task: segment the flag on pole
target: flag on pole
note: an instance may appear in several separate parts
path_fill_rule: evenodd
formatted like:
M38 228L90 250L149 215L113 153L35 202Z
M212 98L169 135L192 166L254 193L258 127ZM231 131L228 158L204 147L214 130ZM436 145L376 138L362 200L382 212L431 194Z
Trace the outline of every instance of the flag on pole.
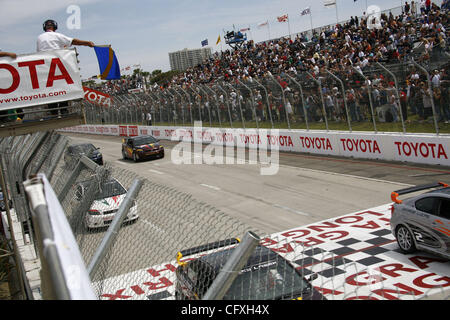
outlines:
M118 64L117 58L113 50L110 45L105 45L103 46L94 46L95 51L99 65L100 71L100 78L103 80L107 80L120 79L121 76L119 62Z
M264 27L262 26L267 26L268 25L268 21L260 23L256 26L259 28Z
M208 39L206 39L202 41L201 42L202 47L208 45Z
M323 0L324 2L324 6L328 8L332 8L336 7L336 0Z
M218 45L221 41L220 33L216 42L216 45Z
M288 20L288 15L286 14L284 15L283 15L279 17L277 17L278 22L287 22Z
M310 7L305 8L301 13L301 17L302 16L309 14L310 14L311 10L310 12Z

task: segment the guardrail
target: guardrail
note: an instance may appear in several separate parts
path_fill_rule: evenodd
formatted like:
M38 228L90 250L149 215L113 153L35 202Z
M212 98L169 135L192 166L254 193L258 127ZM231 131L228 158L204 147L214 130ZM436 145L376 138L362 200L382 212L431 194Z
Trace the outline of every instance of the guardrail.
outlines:
M437 135L433 134L408 134L391 132L379 132L375 135L371 132L355 131L349 132L345 131L269 129L255 129L203 127L203 123L195 122L193 127L165 126L119 125L85 125L64 129L63 132L83 133L87 134L121 136L153 135L155 138L180 142L190 142L215 146L247 148L251 150L275 151L316 154L363 159L368 159L450 166L450 136L446 134ZM176 157L178 149L174 148L172 157ZM273 157L272 162L278 161Z

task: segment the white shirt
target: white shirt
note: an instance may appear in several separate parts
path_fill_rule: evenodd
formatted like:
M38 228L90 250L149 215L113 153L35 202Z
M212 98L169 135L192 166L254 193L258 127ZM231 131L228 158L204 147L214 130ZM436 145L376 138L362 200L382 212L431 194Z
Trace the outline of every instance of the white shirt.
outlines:
M72 43L73 39L60 33L50 31L42 33L38 36L37 43L37 50L38 52L42 51L55 50L63 49L70 46Z
M293 113L292 106L288 100L286 103L286 110L288 114L292 114Z
M435 74L432 78L431 83L432 81L433 87L439 87L440 85L440 76L439 74Z
M347 43L351 41L351 39L349 35L347 33L345 36L345 40Z
M368 59L366 57L361 63L361 65L363 68L367 66L369 63Z
M314 73L317 74L319 74L319 70L320 71L318 66L316 64L313 69L314 69Z

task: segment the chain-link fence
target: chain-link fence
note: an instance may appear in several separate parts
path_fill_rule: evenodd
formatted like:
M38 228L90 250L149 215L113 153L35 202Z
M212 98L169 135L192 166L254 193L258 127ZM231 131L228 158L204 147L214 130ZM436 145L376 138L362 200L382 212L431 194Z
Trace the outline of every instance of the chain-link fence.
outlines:
M23 232L34 235L33 221L28 199L25 195L23 184L29 176L40 172L45 173L56 194L74 234L86 266L93 260L103 240L105 232L117 213L132 183L138 179L137 174L124 170L115 168L107 164L101 167L84 156L67 158L63 156L68 144L68 138L53 132L49 132L6 139L2 140L3 167L15 212L22 222ZM209 242L243 234L250 228L226 215L208 204L197 201L189 195L169 187L146 180L139 193L133 200L123 225L95 270L90 275L99 296L102 294L102 280L172 260L180 248L196 246ZM42 279L50 282L48 275L43 274ZM42 244L37 241L35 245L37 250ZM42 286L49 290L49 284ZM130 277L127 282L134 281Z
M8 300L14 298L14 292L12 292L10 284L12 282L11 280L14 275L14 265L11 261L13 255L13 251L9 244L7 239L3 232L0 232L0 300Z
M360 213L313 226L309 226L270 235L223 213L211 204L201 202L184 192L140 177L135 173L108 163L97 165L85 154L70 159L64 156L70 142L68 138L53 131L43 131L37 133L3 138L0 142L0 157L2 184L7 220L0 220L0 285L15 269L23 297L31 299L33 295L14 235L17 231L30 239L41 260L41 286L43 299L70 298L70 284L62 259L54 249L55 236L48 224L48 213L34 203L29 188L38 173L45 175L74 237L90 282L98 299L325 299L416 299L429 296L448 300L448 277L413 269L408 265L387 263L380 266L378 252L396 255L395 243L390 231L379 226L388 219L384 212L369 212L382 218L377 224ZM15 110L0 115L1 127L7 127L19 123L37 123L48 120L60 123L65 118L86 119L87 123L192 126L196 120L209 127L268 128L365 131L423 132L450 133L449 82L433 82L435 68L441 76L449 73L449 53L438 46L429 51L418 33L410 36L416 43L411 56L413 60L398 59L398 63L374 62L366 66L324 65L318 69L295 68L291 71L257 77L236 78L232 81L221 78L209 83L152 88L146 92L114 95L111 107L100 107L87 101L76 102L49 110L42 107ZM334 226L348 225L350 221L377 228L364 234L364 241L356 239L346 230L329 230ZM304 46L314 46L319 40L319 34L332 26L325 26L306 33L309 40ZM419 272L409 285L397 281L400 272ZM10 216L16 215L21 230L13 230ZM349 258L364 252L372 252L372 256L361 258ZM332 239L332 249L320 246L327 239ZM53 213L59 213L58 207L48 206ZM395 14L401 13L400 7L389 10ZM4 230L10 231L8 240Z
M86 102L86 115L88 124L130 124L176 126L191 126L194 121L201 121L205 126L227 128L233 127L250 128L272 128L328 130L417 133L450 133L450 87L448 81L435 82L433 77L443 78L449 71L448 56L441 56L432 61L441 61L432 68L440 68L437 72L418 63L413 60L395 64L373 63L363 68L359 66L341 66L330 68L321 68L314 72L303 71L285 72L275 76L269 74L260 78L237 79L231 82L220 79L214 83L185 86L173 86L164 89L154 88L144 93L118 95L113 97L111 107L100 107Z

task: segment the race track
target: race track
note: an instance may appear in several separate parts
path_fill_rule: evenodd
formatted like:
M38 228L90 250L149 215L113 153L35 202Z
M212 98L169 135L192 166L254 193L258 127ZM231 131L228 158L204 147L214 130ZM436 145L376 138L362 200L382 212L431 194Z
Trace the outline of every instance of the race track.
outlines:
M390 193L395 190L417 184L439 181L450 181L450 168L436 166L412 165L352 159L336 158L313 155L280 153L279 157L280 167L276 175L260 175L260 165L252 164L211 165L205 164L175 165L171 160L171 150L177 143L169 141L163 141L166 150L164 159L135 163L129 160L123 161L121 155L121 137L77 134L68 134L75 141L83 142L88 141L100 148L106 162L114 166L136 172L140 176L193 195L198 200L209 204L255 228L270 233L277 232L357 211L390 203ZM202 155L192 155L197 158Z

